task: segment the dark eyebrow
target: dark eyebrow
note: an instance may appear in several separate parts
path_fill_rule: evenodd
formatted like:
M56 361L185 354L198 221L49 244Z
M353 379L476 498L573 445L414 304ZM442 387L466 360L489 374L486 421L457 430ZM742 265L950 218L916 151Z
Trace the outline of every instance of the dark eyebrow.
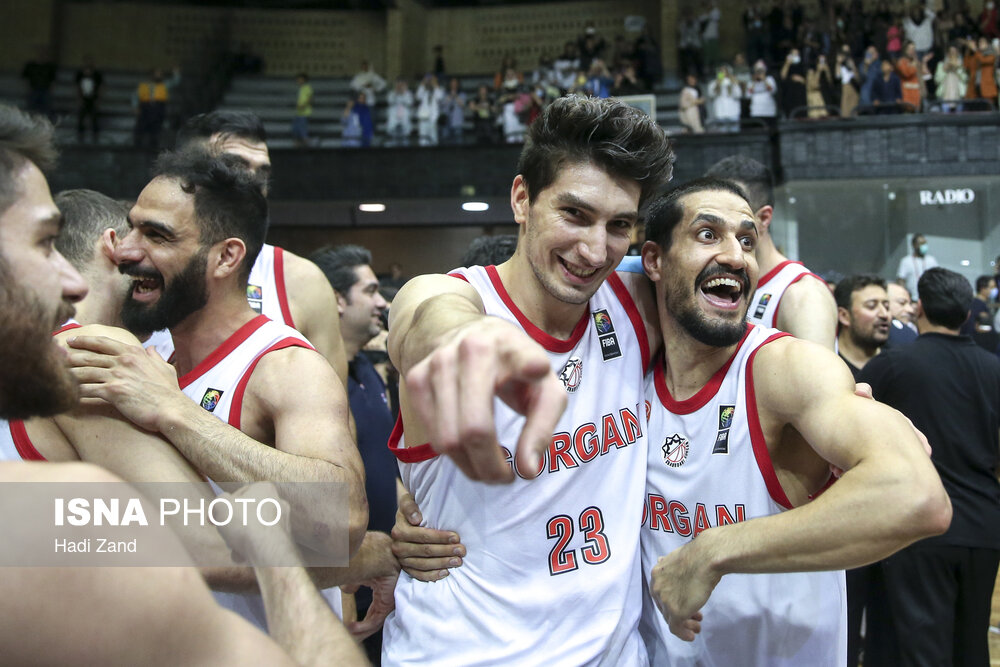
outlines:
M690 226L705 222L719 226L724 226L728 223L722 218L710 213L700 213L691 221ZM758 231L754 221L744 218L739 225L742 229L752 229L756 235Z
M593 205L571 193L562 193L555 198L560 205L566 205L592 212L595 210ZM638 219L638 211L627 211L613 214L610 219L623 219L633 221Z
M137 227L148 228L161 234L166 237L174 238L174 234L172 229L164 223L153 220L144 220L137 223L128 218L133 225L133 227Z

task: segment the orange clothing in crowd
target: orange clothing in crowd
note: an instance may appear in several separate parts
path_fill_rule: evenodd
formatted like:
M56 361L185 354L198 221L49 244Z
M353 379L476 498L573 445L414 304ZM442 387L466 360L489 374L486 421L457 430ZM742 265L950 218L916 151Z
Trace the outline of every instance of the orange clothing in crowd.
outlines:
M965 55L964 64L969 73L966 96L968 99L982 98L994 100L998 97L998 88L994 73L997 55L993 54L973 53ZM977 75L980 79L977 87Z
M921 107L920 72L919 64L905 56L901 56L896 63L896 69L901 81L902 95L903 102L913 105L915 111L920 111Z
M152 102L164 102L168 101L168 86L164 83L157 83L143 82L138 85L137 94L137 98L140 103Z

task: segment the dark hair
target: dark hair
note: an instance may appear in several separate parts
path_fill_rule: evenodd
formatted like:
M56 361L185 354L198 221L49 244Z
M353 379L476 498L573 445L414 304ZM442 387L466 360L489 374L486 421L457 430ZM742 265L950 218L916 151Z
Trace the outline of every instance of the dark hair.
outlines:
M80 272L93 260L98 240L106 228L113 228L120 238L128 233L128 220L129 206L124 202L113 199L99 192L85 189L75 189L60 192L55 196L54 200L64 219L64 224L55 242L56 249Z
M988 287L990 281L994 280L994 275L982 275L976 278L975 289L977 293L982 290Z
M871 285L876 285L887 290L887 285L885 280L879 276L874 274L855 274L846 277L839 281L834 290L834 297L837 306L850 310L852 297L853 293Z
M919 278L917 289L923 312L931 324L954 330L959 329L968 317L973 298L972 287L968 280L962 275L944 268L934 267L925 271Z
M53 139L53 127L48 120L40 116L30 115L10 106L0 104L0 214L13 204L19 192L15 175L26 163L31 162L43 172L51 170L55 165L57 154Z
M505 235L483 236L477 237L469 245L460 262L462 266L468 267L473 266L485 266L501 264L511 258L516 250L518 236L514 234L503 234Z
M916 243L918 238L923 238L926 242L926 238L924 234L918 232L913 234L910 241L913 248L916 248Z
M325 247L313 253L309 258L321 269L335 291L348 300L348 294L351 288L358 280L354 267L365 265L371 265L372 259L370 251L363 247L356 245L341 245L332 247Z
M734 155L721 159L706 171L705 176L726 179L737 182L747 193L749 202L755 213L763 207L774 205L774 179L771 171L767 166L756 160L742 155Z
M680 200L687 195L699 192L717 190L734 194L750 203L744 191L733 181L724 179L703 177L683 184L658 197L649 207L645 214L645 238L656 243L665 251L671 247L673 230L684 217L684 208Z
M194 141L205 141L218 133L224 137L234 137L262 143L266 143L267 139L266 130L259 116L252 111L238 110L218 110L196 115L188 119L178 132L176 146L182 149Z
M538 194L555 181L559 172L566 164L590 161L613 176L637 181L641 187L640 206L670 180L674 156L667 134L645 113L613 98L603 99L569 95L553 101L530 127L517 167L528 189L529 202L533 202Z
M268 209L260 179L245 169L244 162L235 156L226 155L214 156L198 145L180 151L166 152L160 155L154 167L154 176L179 179L184 192L193 195L195 215L200 226L200 240L205 247L229 238L239 238L246 246L246 253L241 270L240 278L246 280L264 242L268 226Z

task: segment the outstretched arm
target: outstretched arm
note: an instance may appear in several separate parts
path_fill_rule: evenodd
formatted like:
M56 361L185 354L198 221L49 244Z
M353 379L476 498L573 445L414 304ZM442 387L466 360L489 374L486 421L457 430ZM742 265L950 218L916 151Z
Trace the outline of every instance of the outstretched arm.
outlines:
M537 469L535 463L549 444L555 426L565 407L566 398L543 349L517 326L499 318L485 315L482 301L472 287L459 279L439 275L414 278L401 289L392 303L388 346L390 357L401 373L400 401L408 442L415 445L429 442L436 451L451 457L469 478L497 482L511 482L514 474L501 453L495 429L492 400L497 396L527 418L516 448L520 468L526 470Z
M718 581L726 574L807 571L853 568L881 559L917 540L945 531L950 521L950 501L931 462L910 424L897 412L877 402L854 395L854 385L850 375L836 357L814 345L786 337L763 347L757 355L753 375L761 426L777 472L785 487L804 486L790 470L780 468L779 459L793 454L782 447L809 447L825 461L844 470L844 476L814 500L786 512L702 531L692 542L661 558L653 572L653 591L673 632L683 639L693 639L696 629L688 621L707 600Z

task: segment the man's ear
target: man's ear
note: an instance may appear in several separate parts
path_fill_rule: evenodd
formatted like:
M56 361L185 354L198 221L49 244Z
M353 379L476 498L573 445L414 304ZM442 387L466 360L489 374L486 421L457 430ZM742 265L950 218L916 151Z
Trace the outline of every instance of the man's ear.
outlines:
M646 240L641 249L641 255L643 268L647 277L654 282L660 281L662 274L663 250L656 242Z
M239 272L246 254L246 244L240 239L233 237L224 240L214 245L209 255L211 275L217 278L223 278Z
M338 310L338 315L342 316L348 304L346 299L338 290L334 290L336 298Z
M517 224L522 225L526 222L530 205L528 187L522 175L518 174L512 183L510 199L514 219Z
M119 240L117 233L113 228L107 228L102 233L98 243L100 252L110 261L114 264L114 254L115 248Z
M772 221L773 213L773 207L769 205L766 205L757 210L756 214L760 227L761 233L769 233L769 228Z
M838 322L841 328L849 328L851 324L850 314L847 308L841 307L838 306L837 310Z

